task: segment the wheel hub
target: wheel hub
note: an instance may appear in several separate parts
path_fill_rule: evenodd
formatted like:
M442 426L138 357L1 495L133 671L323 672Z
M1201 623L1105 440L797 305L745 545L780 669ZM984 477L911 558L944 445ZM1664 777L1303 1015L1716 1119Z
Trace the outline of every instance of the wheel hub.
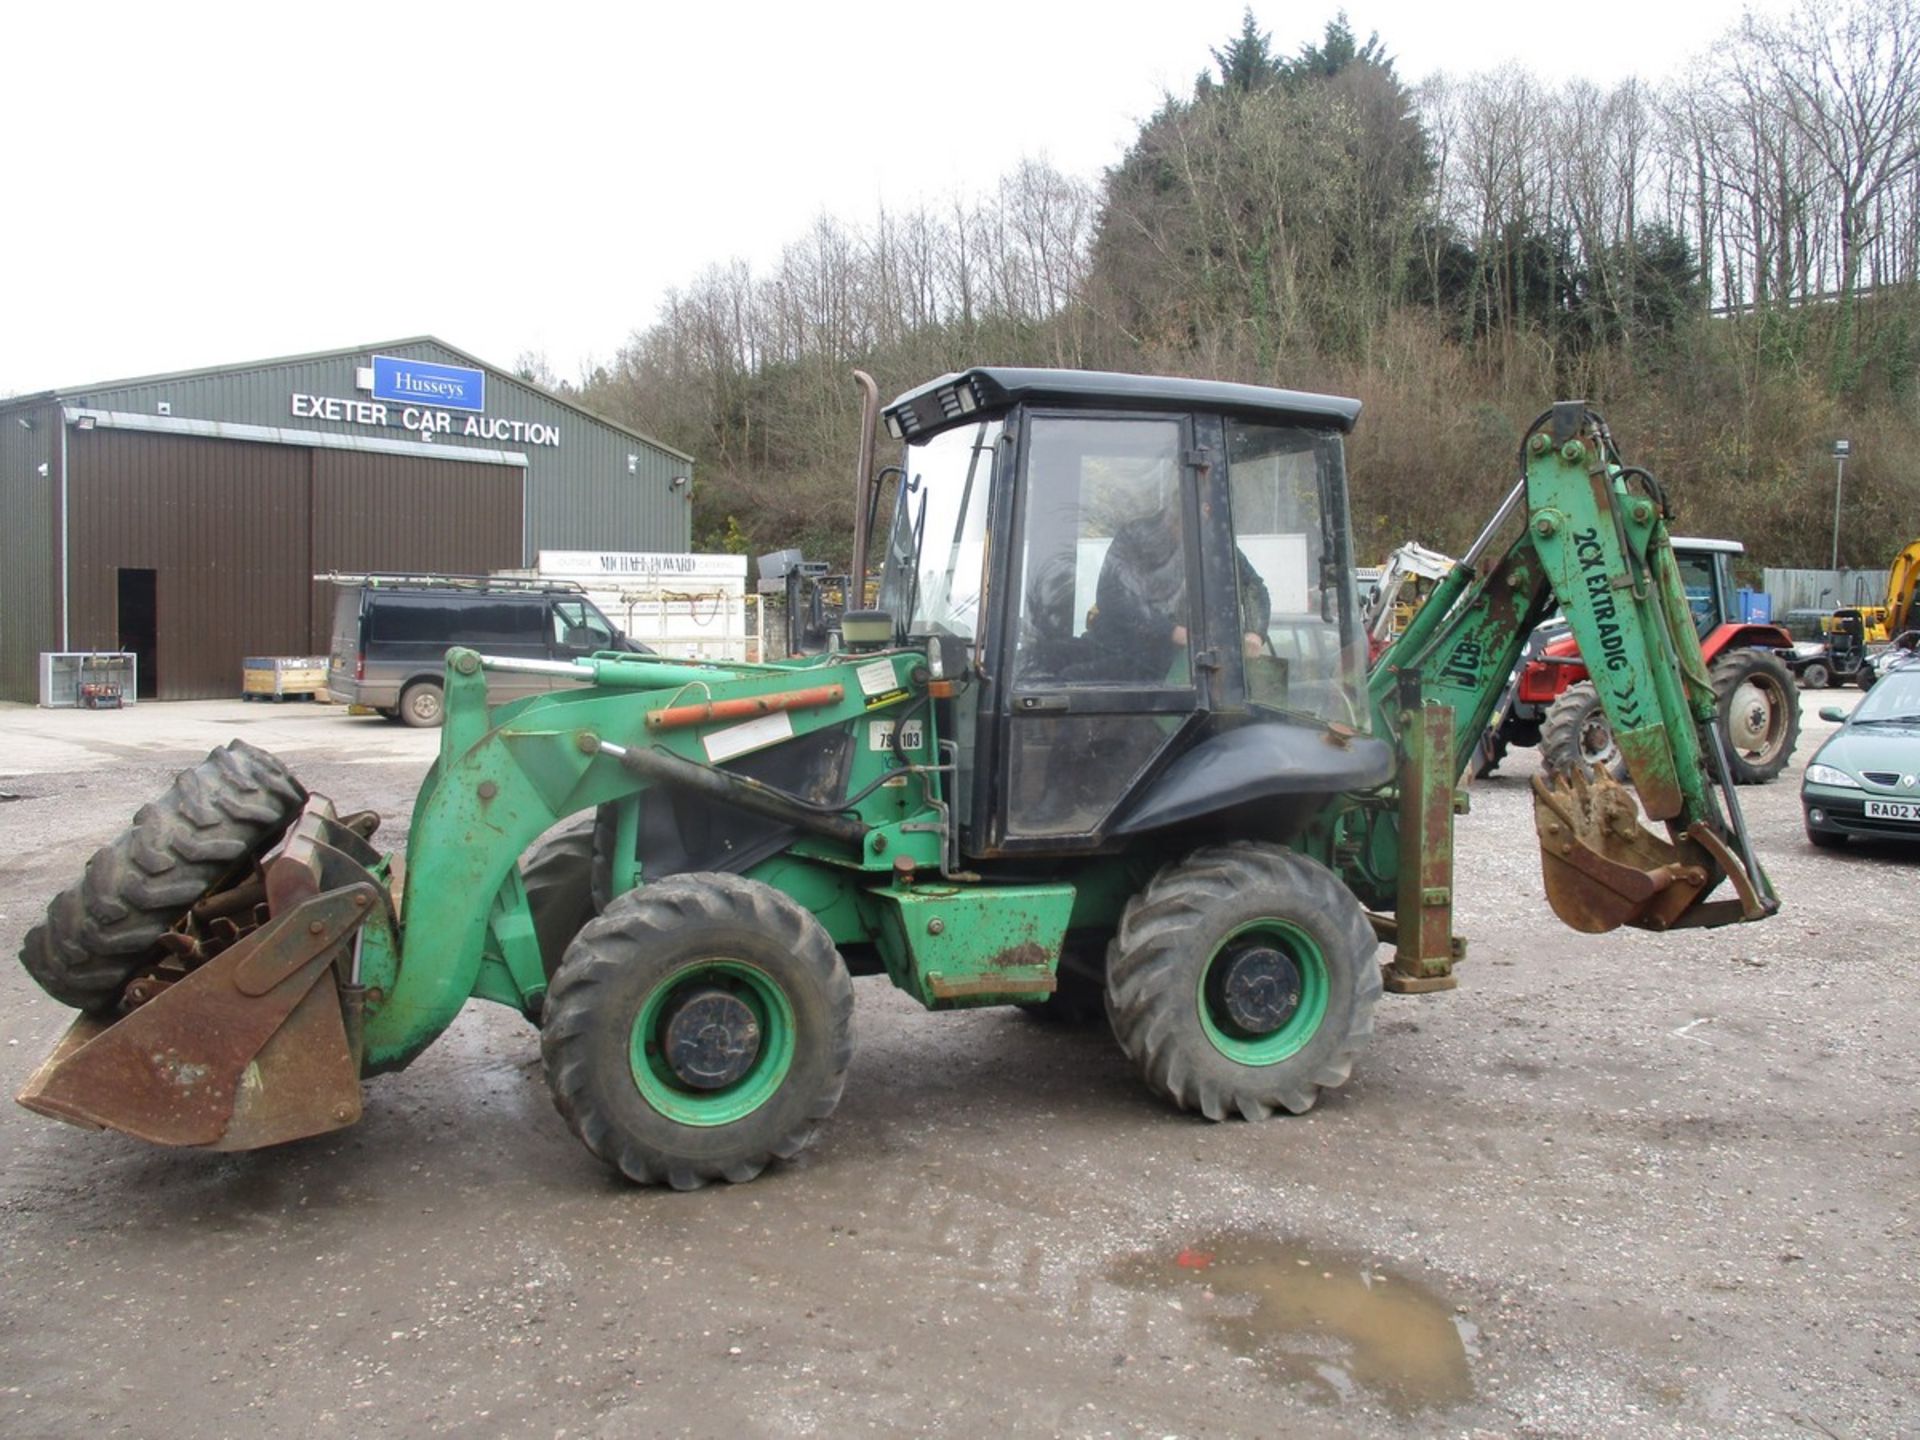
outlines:
M1210 980L1211 998L1216 1015L1232 1030L1248 1038L1275 1034L1288 1023L1300 1006L1304 986L1299 964L1283 950L1271 945L1255 943L1239 949L1216 962Z
M1756 685L1747 682L1737 689L1729 704L1729 731L1734 747L1746 753L1768 747L1771 737L1771 708L1768 696Z
M696 988L677 1000L664 1018L661 1030L662 1054L672 1074L690 1089L717 1090L737 1082L751 1069L761 1049L761 1029L752 1009L737 994L712 986Z

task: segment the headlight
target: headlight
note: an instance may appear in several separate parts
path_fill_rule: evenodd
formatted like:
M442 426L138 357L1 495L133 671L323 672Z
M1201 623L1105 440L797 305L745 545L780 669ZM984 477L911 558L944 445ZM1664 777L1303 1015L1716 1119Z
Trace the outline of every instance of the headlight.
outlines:
M1839 788L1862 789L1860 783L1845 772L1832 766L1820 763L1809 764L1805 774L1805 781L1810 784Z

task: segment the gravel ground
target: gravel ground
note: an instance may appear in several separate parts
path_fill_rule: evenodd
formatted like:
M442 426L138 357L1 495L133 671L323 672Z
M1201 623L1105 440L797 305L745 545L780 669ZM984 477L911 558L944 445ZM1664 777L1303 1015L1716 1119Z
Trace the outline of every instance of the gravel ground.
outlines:
M1382 1001L1377 1039L1350 1084L1305 1118L1214 1126L1170 1111L1146 1093L1103 1031L1056 1031L1007 1012L927 1015L878 980L859 981L858 1051L845 1101L811 1150L752 1184L678 1196L616 1184L568 1134L547 1099L534 1030L501 1009L474 1005L410 1071L370 1082L366 1119L339 1135L247 1155L173 1154L6 1108L0 1126L0 1431L10 1435L817 1434L1885 1436L1920 1431L1920 1244L1915 1217L1920 1071L1911 1032L1920 986L1908 906L1917 847L1815 854L1800 836L1795 782L1742 791L1759 848L1788 906L1773 922L1706 933L1575 935L1541 901L1523 753L1475 790L1459 834L1459 924L1472 946L1456 993ZM233 733L289 754L306 782L348 808L379 808L395 844L433 739L329 711L199 704L85 716L0 708L0 947L12 952L44 903L175 769ZM16 966L0 973L0 1061L16 1088L67 1022ZM1829 730L1814 714L1810 695L1799 762Z

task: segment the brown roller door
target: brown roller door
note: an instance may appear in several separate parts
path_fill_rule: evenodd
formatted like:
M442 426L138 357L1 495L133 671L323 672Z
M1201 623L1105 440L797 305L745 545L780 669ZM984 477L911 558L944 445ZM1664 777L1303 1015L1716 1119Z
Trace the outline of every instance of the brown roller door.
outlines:
M243 657L327 652L335 591L310 580L319 571L401 570L482 573L523 564L523 468L457 460L330 450L102 428L69 431L71 644L76 648L118 649L129 642L150 595L157 699L223 698L239 694Z
M123 643L121 604L125 595L145 586L152 597L158 699L188 699L238 695L244 654L291 654L306 650L310 624L308 451L274 445L102 429L69 432L70 642L75 648L118 649Z
M523 468L435 458L323 451L313 451L312 573L386 571L482 574L523 565ZM324 653L330 643L334 588L320 585L312 597L310 638L314 653Z

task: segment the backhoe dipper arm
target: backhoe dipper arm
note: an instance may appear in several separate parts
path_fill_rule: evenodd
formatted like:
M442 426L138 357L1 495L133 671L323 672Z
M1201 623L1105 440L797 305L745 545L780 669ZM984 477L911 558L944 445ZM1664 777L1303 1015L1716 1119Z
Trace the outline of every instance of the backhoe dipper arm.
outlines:
M1716 699L1701 657L1667 532L1664 498L1650 474L1622 464L1602 419L1578 401L1556 404L1522 439L1522 479L1476 543L1377 666L1370 686L1377 732L1395 736L1404 756L1421 757L1424 712L1443 706L1451 713L1451 754L1404 772L1401 785L1458 783L1531 631L1556 603L1567 618L1647 817L1667 828L1664 840L1642 826L1631 794L1607 777L1535 779L1536 815L1548 898L1561 918L1579 930L1604 931L1626 923L1655 929L1763 918L1779 905L1748 841L1717 738ZM1430 866L1428 824L1410 828L1403 807L1401 868ZM1702 903L1722 877L1731 879L1736 900ZM1517 517L1525 522L1501 549L1495 543Z

